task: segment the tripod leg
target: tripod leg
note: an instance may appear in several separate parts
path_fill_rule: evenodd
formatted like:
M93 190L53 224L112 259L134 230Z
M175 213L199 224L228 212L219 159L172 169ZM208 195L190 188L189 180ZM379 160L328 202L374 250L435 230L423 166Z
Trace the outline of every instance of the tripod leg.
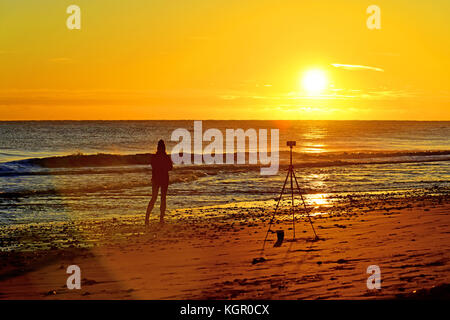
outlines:
M283 187L281 191L280 196L277 203L275 210L272 216L270 221L268 230L267 230L263 244L262 251L264 250L265 245L268 234L270 232L272 224L278 209L284 192L287 181L289 176L289 171L284 182Z
M290 168L290 176L291 194L291 207L292 213L293 231L293 240L295 240L295 213L294 200L294 196L293 179L293 170L291 166Z
M316 239L318 239L318 237L315 231L313 224L306 206L306 204L301 191L300 187L294 172L293 171L294 180L295 178L296 185L302 201L305 211L307 214L307 216L312 228Z

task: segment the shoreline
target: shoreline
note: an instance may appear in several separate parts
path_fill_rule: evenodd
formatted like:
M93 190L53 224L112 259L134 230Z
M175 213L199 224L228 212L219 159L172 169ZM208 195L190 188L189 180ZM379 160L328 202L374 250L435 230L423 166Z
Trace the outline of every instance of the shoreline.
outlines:
M415 197L392 197L379 195L369 199L342 198L342 203L317 208L317 210L329 210L327 214L312 215L314 226L321 240L314 242L311 227L305 219L299 216L296 224L297 241L292 242L292 221L288 211L280 213L280 221L272 226L272 230L284 229L285 239L281 247L273 248L276 234L270 234L263 255L261 249L273 207L230 205L230 208L216 207L183 210L180 219L171 220L162 228L157 225L155 212L149 231L143 227L143 215L99 220L62 223L58 226L27 226L17 229L14 240L24 244L22 249L1 252L0 283L0 299L371 299L428 297L437 290L440 298L449 298L450 270L450 245L448 241L450 217L450 199L448 195ZM82 271L81 290L66 289L66 268L72 264L79 265ZM382 290L369 291L366 286L368 275L365 271L369 265L379 265L381 270ZM266 258L263 262L253 264L255 258ZM33 247L38 241L44 244L39 248Z
M320 191L316 192L303 193L304 198L310 211L311 215L321 214L328 215L332 215L347 209L353 210L351 205L355 205L355 201L365 203L372 209L379 208L379 200L397 201L401 199L409 198L413 201L420 201L432 197L438 199L450 196L450 187L433 186L429 188L401 189L370 191L353 191L331 192L325 193ZM165 218L174 219L174 224L180 216L182 220L192 216L204 219L212 217L219 217L228 218L226 210L249 209L254 209L258 210L263 208L269 210L274 209L278 198L279 194L273 194L262 199L242 200L231 199L232 203L224 201L220 203L203 205L203 206L169 208ZM65 220L8 223L0 225L0 252L9 251L4 249L5 238L9 236L12 231L13 237L15 231L40 228L45 229L51 227L65 227L94 222L102 222L106 223L126 220L135 221L139 224L143 214L129 213L122 215L117 213L104 217L97 216L93 217L77 216L76 214L72 217L70 212L65 214ZM289 198L285 192L287 199L283 199L280 207L290 205ZM142 210L145 216L145 210L150 196L143 201ZM158 214L158 199L152 216ZM295 195L295 203L299 204L301 200L300 196ZM299 216L304 215L300 209ZM224 214L217 214L217 212L223 212ZM208 212L207 216L202 212Z

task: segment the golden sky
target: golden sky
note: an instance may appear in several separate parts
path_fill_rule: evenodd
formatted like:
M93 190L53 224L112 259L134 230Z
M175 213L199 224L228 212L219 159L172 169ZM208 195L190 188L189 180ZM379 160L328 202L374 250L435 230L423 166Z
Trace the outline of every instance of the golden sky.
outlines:
M279 119L450 120L450 1L392 0L365 1L361 0L286 1L282 0L197 0L181 1L159 0L59 0L0 0L0 120L81 119ZM73 3L81 8L81 30L69 30L66 26L66 8ZM321 72L324 82L322 90L313 94L305 89L305 75L312 70ZM377 4L381 10L381 30L369 30L366 25L368 5Z

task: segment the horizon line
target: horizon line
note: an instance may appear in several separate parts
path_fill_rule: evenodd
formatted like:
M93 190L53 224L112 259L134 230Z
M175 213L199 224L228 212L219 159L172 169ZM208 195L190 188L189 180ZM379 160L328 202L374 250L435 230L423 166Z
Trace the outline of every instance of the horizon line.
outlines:
M0 119L0 122L36 122L43 121L47 122L54 121L79 121L77 122L86 121L384 121L425 122L449 122L450 119L446 120L435 120L403 119Z

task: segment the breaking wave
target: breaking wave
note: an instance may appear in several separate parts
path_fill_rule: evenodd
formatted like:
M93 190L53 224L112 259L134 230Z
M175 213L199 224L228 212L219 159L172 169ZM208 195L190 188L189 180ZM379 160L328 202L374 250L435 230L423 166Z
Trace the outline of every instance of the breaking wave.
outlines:
M0 176L51 175L109 174L137 173L151 171L149 164L152 156L150 153L125 155L109 154L78 154L41 158L36 158L0 163ZM299 153L294 153L295 164L300 167L322 167L356 165L423 162L450 161L450 150L443 151L429 151L365 152L348 152L315 154ZM192 170L225 170L229 171L256 170L265 165L218 164L210 165L203 164L201 165L182 165L178 168L188 168ZM284 166L288 163L289 153L285 151L280 151L280 167ZM240 153L234 153L234 163L236 163ZM192 164L194 159L194 154L188 154ZM247 162L251 154L247 152L245 156ZM221 155L225 161L226 154Z

